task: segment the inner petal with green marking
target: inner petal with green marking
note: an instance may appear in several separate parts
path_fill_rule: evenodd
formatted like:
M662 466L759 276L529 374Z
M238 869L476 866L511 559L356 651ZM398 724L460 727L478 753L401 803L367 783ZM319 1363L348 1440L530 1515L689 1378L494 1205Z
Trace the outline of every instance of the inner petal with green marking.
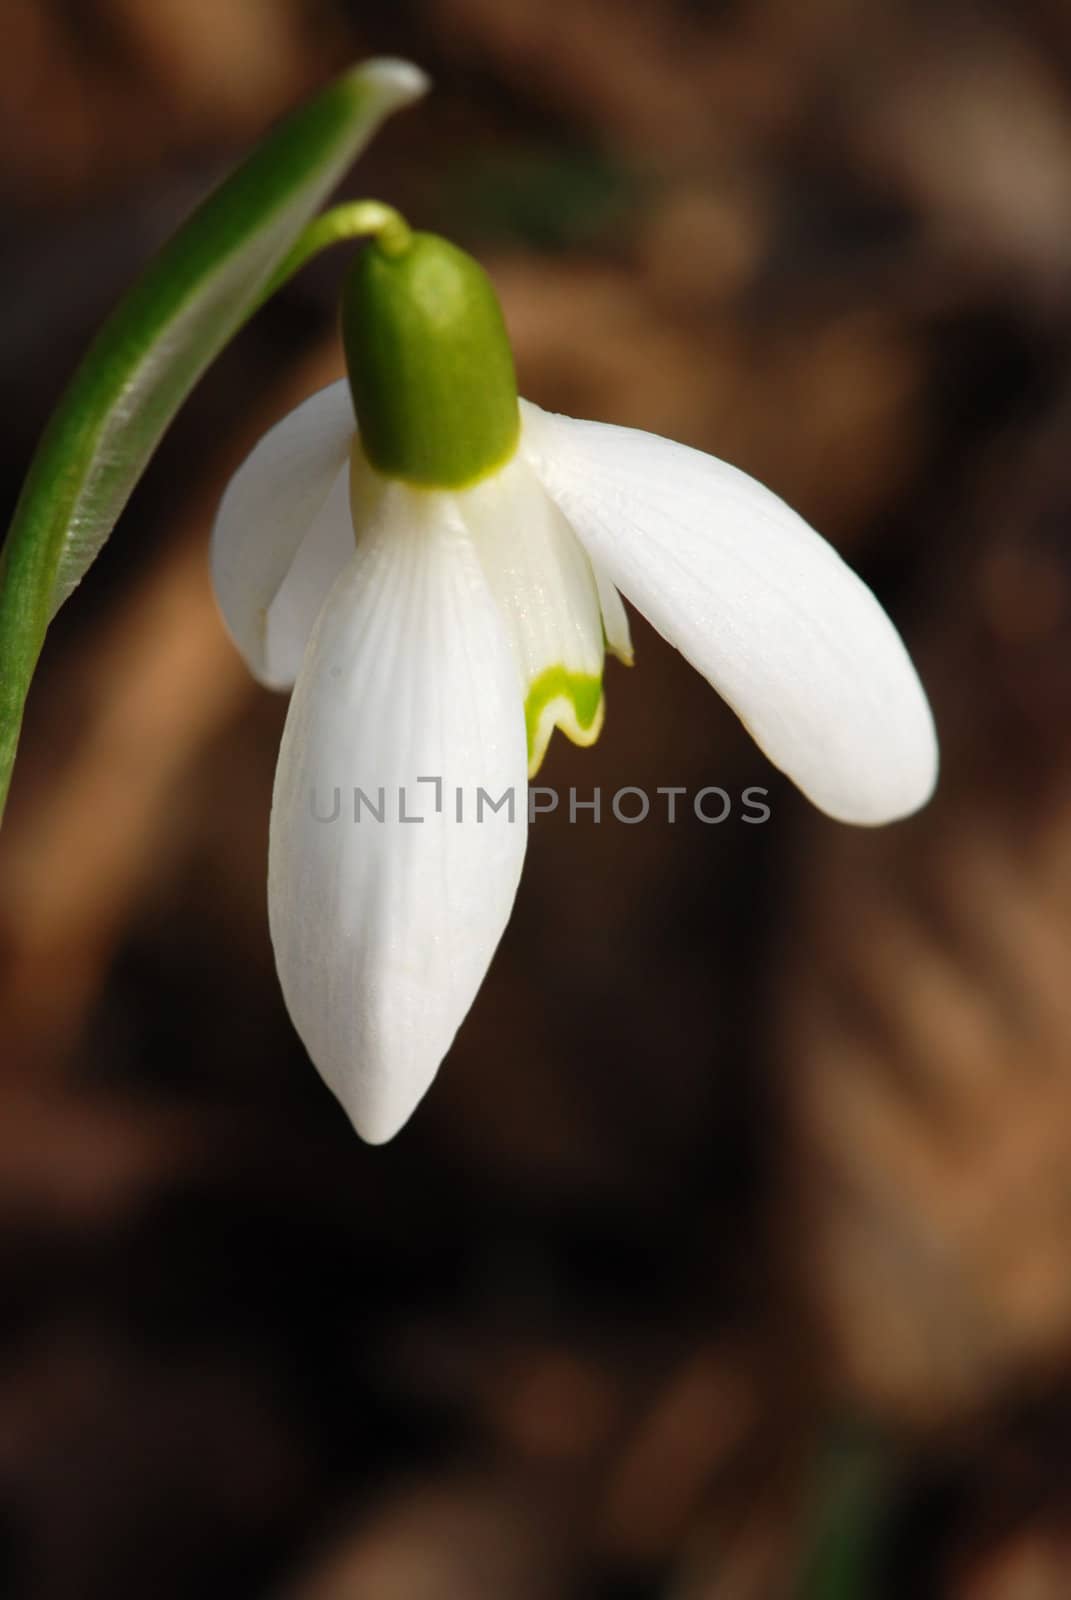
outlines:
M556 725L576 744L586 746L593 744L601 731L604 719L604 700L601 676L591 677L571 673L561 667L551 667L530 685L525 704L525 715L530 778L538 772L553 730Z
M350 505L357 543L379 527L390 526L401 539L435 528L438 537L470 544L498 610L517 669L527 737L529 777L538 772L555 726L577 745L588 746L598 738L604 718L602 681L605 649L630 660L627 618L613 585L601 584L575 534L519 452L480 482L459 490L419 488L370 464L361 440L355 439L351 450Z
M604 633L597 584L587 556L574 533L519 454L499 472L456 496L458 511L473 540L487 579L505 620L524 688L530 777L537 772L556 725L576 744L589 745L598 737L603 718L602 678L604 654Z
M520 415L512 358L500 309L488 277L467 254L434 235L414 234L401 222L389 236L385 231L356 261L347 282L342 319L348 371L360 439L354 448L351 499L356 531L384 512L398 523L421 523L425 510L414 496L431 497L441 532L470 539L503 621L518 671L526 724L530 775L538 771L555 725L581 746L597 739L603 719L602 676L605 647L630 662L631 648L625 612L613 584L596 574L583 547L520 448Z

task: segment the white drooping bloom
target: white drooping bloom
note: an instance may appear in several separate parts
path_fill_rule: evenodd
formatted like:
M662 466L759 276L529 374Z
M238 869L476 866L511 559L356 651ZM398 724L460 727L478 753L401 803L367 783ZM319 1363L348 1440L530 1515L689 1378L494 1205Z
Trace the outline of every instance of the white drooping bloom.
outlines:
M345 380L315 395L270 432L231 481L214 530L213 573L224 616L254 675L272 687L295 686L280 752L272 812L269 878L270 926L286 1004L313 1060L367 1141L389 1140L421 1101L476 994L509 917L526 851L526 785L556 724L578 743L591 743L601 726L603 650L632 659L623 594L731 705L766 754L822 811L845 822L876 825L907 815L927 801L936 780L937 748L929 705L899 635L873 595L824 540L760 483L713 457L640 431L557 416L522 401L519 442L510 460L468 489L415 488L370 466L357 436L350 392Z

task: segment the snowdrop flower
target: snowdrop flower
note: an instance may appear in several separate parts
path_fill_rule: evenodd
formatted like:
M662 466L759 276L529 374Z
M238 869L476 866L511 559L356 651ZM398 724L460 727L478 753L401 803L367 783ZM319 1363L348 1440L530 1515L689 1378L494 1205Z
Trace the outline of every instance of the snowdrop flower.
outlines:
M308 399L264 438L228 486L213 535L213 574L223 614L254 675L274 688L295 685L280 751L271 822L268 910L285 1002L311 1057L366 1141L391 1139L423 1097L475 997L511 912L526 846L526 779L537 770L554 727L584 746L602 727L604 653L633 659L623 594L729 703L766 754L829 816L860 825L890 822L922 806L936 782L937 748L928 702L899 636L875 598L824 540L760 483L711 456L641 431L549 414L517 398L511 352L490 280L465 253L396 219L359 256L346 282L342 323L349 378Z

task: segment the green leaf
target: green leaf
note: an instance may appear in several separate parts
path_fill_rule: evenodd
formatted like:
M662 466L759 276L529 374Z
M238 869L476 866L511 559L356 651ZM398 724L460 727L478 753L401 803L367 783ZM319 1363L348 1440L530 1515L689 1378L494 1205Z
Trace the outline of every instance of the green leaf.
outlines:
M104 543L166 428L197 380L259 303L309 222L387 114L422 94L427 83L419 70L405 62L382 60L354 67L270 133L244 163L204 201L139 278L95 339L46 428L28 472L0 560L0 816L6 799L27 692L49 622L84 574Z

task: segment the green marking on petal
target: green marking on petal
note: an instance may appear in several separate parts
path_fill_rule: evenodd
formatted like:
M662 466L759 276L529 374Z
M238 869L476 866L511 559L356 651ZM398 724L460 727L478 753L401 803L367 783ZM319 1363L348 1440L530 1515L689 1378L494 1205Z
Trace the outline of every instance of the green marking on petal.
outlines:
M603 724L604 706L601 675L573 673L561 665L545 669L530 685L525 704L525 714L529 762L529 777L535 777L541 764L554 727L559 727L571 741L580 746L590 746L598 737Z

